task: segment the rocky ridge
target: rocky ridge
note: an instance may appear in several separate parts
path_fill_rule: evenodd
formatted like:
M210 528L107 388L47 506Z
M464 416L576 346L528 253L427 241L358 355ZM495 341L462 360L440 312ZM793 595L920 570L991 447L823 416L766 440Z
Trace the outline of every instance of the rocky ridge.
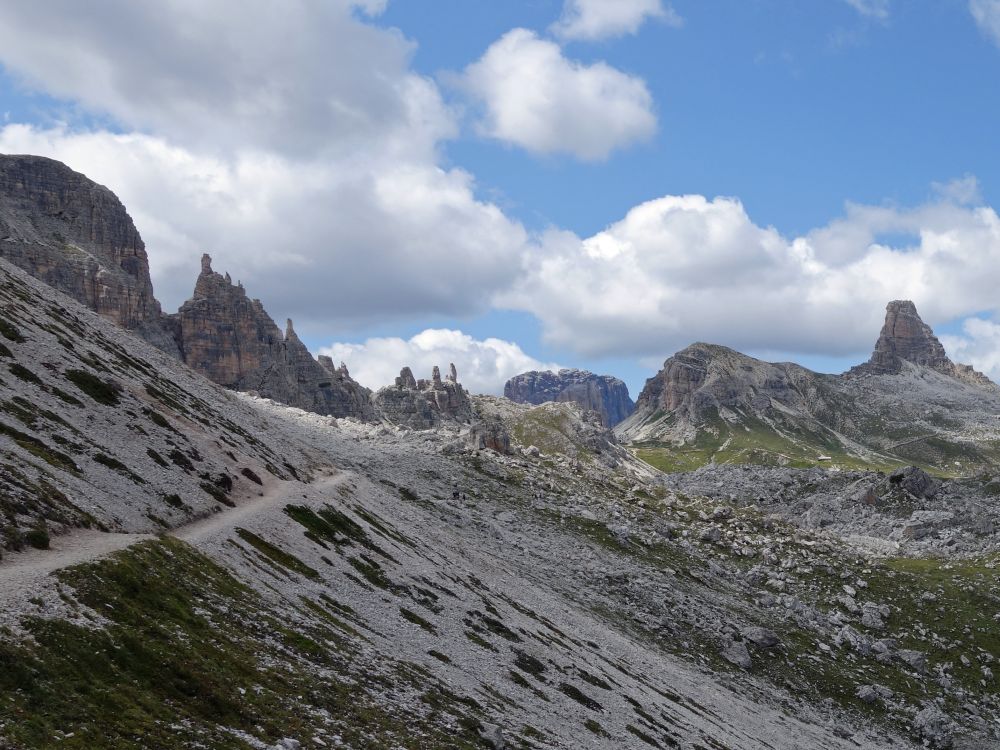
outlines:
M369 391L351 378L345 365L335 368L329 358L315 360L295 333L290 319L283 333L267 313L259 299L249 299L242 284L233 284L230 277L213 271L210 256L205 253L192 297L171 317L182 359L190 367L216 383L235 390L256 392L265 397L324 415L371 420L376 418Z
M638 399L635 414L615 428L617 434L667 470L692 469L709 462L757 463L808 466L825 462L850 468L901 466L911 462L940 471L974 471L1000 463L999 439L1000 389L970 368L950 363L930 329L919 320L911 303L890 303L884 328L871 361L842 376L819 374L792 363L765 363L721 346L696 343L668 359L659 374L649 379Z
M895 300L887 304L885 322L869 361L853 368L848 372L847 376L880 375L891 375L901 373L904 361L927 368L958 379L988 387L994 385L985 375L974 370L971 366L953 363L947 356L943 346L928 325L921 320L913 302L906 300Z
M212 270L210 257L205 253L192 297L174 314L164 314L154 295L144 243L123 205L113 193L57 161L41 157L0 155L0 256L179 359L218 384L237 390L253 390L278 401L326 415L371 420L377 419L368 391L353 380L345 366L315 360L295 334L290 319L283 334L257 299L248 298L242 285Z
M455 365L451 363L449 373L443 380L438 366L433 367L431 378L417 380L409 367L403 367L393 385L381 388L375 395L374 403L381 417L393 424L419 430L430 429L445 422L468 423L472 421L473 411L469 397L459 382Z
M124 206L112 192L55 160L37 156L0 154L0 256L125 328L136 332L167 353L177 354L176 346L162 318L160 305L154 297L145 246Z
M579 403L583 408L598 412L605 427L613 427L628 417L635 408L624 382L617 378L575 369L562 369L557 372L545 371L532 371L520 374L507 381L504 387L504 397L516 402L538 405L549 401Z

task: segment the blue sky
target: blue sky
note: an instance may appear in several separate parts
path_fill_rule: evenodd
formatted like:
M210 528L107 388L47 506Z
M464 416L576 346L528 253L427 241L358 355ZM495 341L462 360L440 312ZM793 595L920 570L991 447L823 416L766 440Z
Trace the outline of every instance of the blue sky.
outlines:
M406 363L428 368L435 357L456 357L481 390L494 390L512 367L556 363L619 375L635 395L663 359L688 342L709 339L755 354L837 372L867 356L888 298L911 296L953 352L992 374L1000 373L995 225L1000 176L995 140L1000 124L1000 4L992 0L790 0L627 0L644 9L626 30L611 28L601 0L372 0L290 4L289 19L268 18L265 3L243 6L241 19L203 12L178 0L155 18L122 4L112 30L136 41L119 50L98 16L63 0L66 19L46 25L45 11L2 10L0 38L0 151L30 149L61 158L120 194L147 241L158 292L170 310L193 284L196 255L207 249L282 321L289 314L311 348L329 350L374 382ZM471 341L425 335L420 346L409 339L428 329L461 330ZM221 40L221 51L199 46L192 24ZM498 355L491 337L518 345L520 353ZM567 25L594 11L589 33ZM377 207L359 197L374 183ZM336 100L329 112L315 103Z

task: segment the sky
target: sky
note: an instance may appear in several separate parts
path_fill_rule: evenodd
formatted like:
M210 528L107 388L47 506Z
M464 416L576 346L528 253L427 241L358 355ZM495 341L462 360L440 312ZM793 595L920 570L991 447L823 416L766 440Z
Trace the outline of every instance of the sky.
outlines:
M312 351L345 360L354 376L370 388L387 384L404 364L420 376L455 361L461 381L474 392L500 392L506 378L528 369L575 366L623 378L634 396L670 355L694 341L717 342L765 359L791 361L836 373L868 357L891 299L912 299L954 357L1000 379L1000 183L996 135L1000 130L1000 0L455 0L164 0L157 2L47 0L0 4L0 152L50 155L112 189L125 203L146 243L156 294L169 312L191 295L202 251L247 288L280 323L288 316Z

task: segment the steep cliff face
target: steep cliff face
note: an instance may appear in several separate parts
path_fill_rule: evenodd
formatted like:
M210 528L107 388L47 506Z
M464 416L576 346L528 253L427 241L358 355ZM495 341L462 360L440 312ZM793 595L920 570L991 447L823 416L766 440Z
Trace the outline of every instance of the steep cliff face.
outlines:
M738 415L776 421L794 413L807 416L826 416L831 415L835 377L820 375L792 363L766 363L722 346L699 343L688 347L668 359L659 373L648 380L637 401L633 417L620 425L619 432L628 439L643 439L660 435L665 421L674 429L686 430Z
M904 361L915 364L967 382L989 386L993 383L984 375L974 370L971 366L953 363L947 356L943 346L928 325L922 321L913 302L907 299L888 302L885 321L873 353L869 361L853 368L847 374L851 376L899 374L902 370Z
M469 397L457 379L457 371L452 363L449 375L443 380L437 366L433 367L432 379L415 379L409 367L404 367L393 385L379 389L374 398L375 406L382 417L391 423L416 429L429 429L447 421L466 423L473 421L473 411Z
M0 155L0 256L122 326L137 332L159 348L176 355L176 347L162 320L160 305L154 297L144 244L125 208L113 193L57 161L41 157Z
M172 318L182 358L189 366L220 385L240 391L254 391L274 400L321 414L370 420L376 418L369 392L351 378L345 367L334 368L331 362L324 364L315 360L295 333L289 319L284 335L257 299L248 298L242 285L234 285L229 276L213 272L209 255L204 255L193 295Z
M504 390L504 396L515 402L538 405L547 402L571 402L598 413L604 426L612 427L625 419L632 413L634 406L624 382L616 378L575 369L562 369L555 373L548 371L532 371L518 375L506 382Z

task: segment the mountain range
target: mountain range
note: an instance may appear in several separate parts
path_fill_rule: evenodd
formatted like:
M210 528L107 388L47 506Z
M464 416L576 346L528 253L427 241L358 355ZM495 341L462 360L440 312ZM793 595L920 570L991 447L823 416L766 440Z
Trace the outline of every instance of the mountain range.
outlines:
M469 394L454 367L415 376L409 367L375 394L355 382L344 365L310 355L289 322L282 332L259 303L204 257L191 300L167 315L153 296L145 246L114 194L51 159L0 156L0 748L354 748L668 748L730 750L998 747L1000 709L994 673L1000 649L1000 481L996 476L998 388L972 369L951 363L910 302L891 302L871 361L842 375L822 375L792 364L768 364L719 346L698 343L670 357L632 405L620 380L581 371L524 374L509 382L509 398Z
M631 417L616 427L617 434L653 464L666 469L691 469L707 463L748 463L802 467L823 464L853 468L890 468L914 463L944 474L969 474L995 467L1000 457L1000 389L981 373L950 361L932 330L921 320L912 301L889 302L885 322L870 360L841 375L818 374L793 363L766 363L718 345L696 343L670 357L657 375L647 381Z

